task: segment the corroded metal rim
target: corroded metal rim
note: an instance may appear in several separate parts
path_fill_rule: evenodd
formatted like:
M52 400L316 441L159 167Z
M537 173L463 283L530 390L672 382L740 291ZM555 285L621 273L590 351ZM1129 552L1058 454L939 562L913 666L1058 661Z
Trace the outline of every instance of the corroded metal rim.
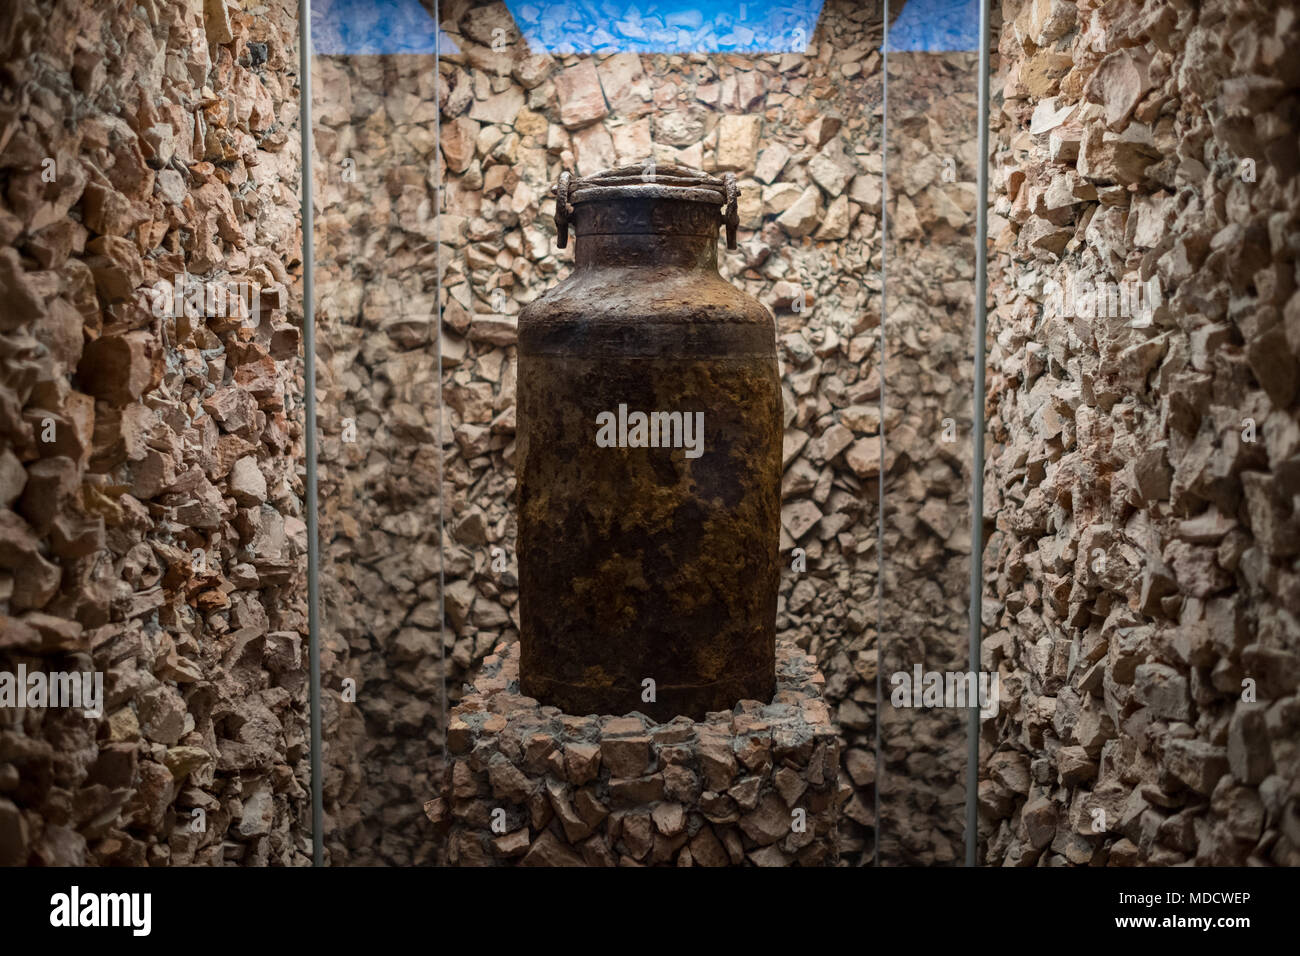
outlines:
M725 200L723 190L717 189L649 183L632 185L588 185L572 188L570 194L570 205L586 201L632 198L656 198L679 199L707 202L721 205Z
M603 193L607 190L618 189L618 195L631 197L654 193L659 187L696 189L706 193L699 200L721 203L725 200L725 179L709 175L693 168L671 163L659 164L648 162L603 170L578 180L572 184L571 201L597 197L585 195L588 190L597 190Z
M644 163L606 169L590 176L575 180L570 172L562 171L552 191L556 198L555 221L560 249L567 246L570 218L578 202L626 199L663 199L693 201L714 204L724 207L720 215L721 221L726 227L728 249L735 249L738 224L738 189L734 173L728 172L721 177L711 176L699 170L677 164Z

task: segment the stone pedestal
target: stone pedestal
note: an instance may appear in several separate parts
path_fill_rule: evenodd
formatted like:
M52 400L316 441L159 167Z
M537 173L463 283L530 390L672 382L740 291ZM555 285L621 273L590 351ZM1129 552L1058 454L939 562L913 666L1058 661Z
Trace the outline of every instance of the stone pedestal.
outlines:
M772 702L742 701L732 711L714 712L698 722L682 717L660 724L638 713L622 716L571 716L518 694L518 644L502 644L487 659L471 693L453 710L448 730L449 757L439 796L425 805L428 816L446 832L450 865L738 866L834 865L837 861L837 817L850 788L838 780L839 737L820 694L823 680L813 658L789 643L777 643L777 692Z

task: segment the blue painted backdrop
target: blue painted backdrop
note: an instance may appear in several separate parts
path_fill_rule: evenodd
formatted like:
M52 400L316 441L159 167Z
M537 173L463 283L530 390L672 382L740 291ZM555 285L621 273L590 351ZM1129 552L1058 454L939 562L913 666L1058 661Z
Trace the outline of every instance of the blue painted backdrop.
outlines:
M729 0L563 0L504 0L531 50L556 54L632 52L647 53L734 53L745 54L803 52L815 28L824 0L758 0L752 3ZM440 37L433 19L419 0L313 0L313 52L320 54L364 54L433 53ZM895 51L975 50L977 46L978 0L908 0L889 34L889 49ZM457 53L456 45L443 33L440 44L442 53Z

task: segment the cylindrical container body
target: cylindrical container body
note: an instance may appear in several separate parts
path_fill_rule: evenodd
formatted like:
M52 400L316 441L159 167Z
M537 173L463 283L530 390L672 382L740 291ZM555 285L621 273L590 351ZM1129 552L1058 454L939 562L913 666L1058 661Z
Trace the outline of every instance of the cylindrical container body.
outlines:
M677 188L587 188L602 181L596 176L557 198L577 232L573 275L524 309L519 320L517 459L522 692L571 714L622 714L637 710L659 720L729 709L742 699L770 701L775 689L774 652L778 566L782 415L773 317L758 301L717 274L718 203L683 197ZM681 167L670 167L678 182L723 183Z

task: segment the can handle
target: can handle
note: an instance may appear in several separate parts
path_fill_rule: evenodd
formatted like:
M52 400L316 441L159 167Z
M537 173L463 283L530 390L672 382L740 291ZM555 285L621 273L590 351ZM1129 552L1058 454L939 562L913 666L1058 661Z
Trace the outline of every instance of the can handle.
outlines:
M573 210L572 204L568 200L572 177L568 170L561 172L555 188L556 206L554 221L557 228L557 242L558 248L566 248L568 243L569 223L569 216Z
M731 250L737 250L737 231L739 223L738 210L738 187L734 173L726 172L723 177L726 191L726 202L722 216L722 220L725 226L726 236L726 249Z

